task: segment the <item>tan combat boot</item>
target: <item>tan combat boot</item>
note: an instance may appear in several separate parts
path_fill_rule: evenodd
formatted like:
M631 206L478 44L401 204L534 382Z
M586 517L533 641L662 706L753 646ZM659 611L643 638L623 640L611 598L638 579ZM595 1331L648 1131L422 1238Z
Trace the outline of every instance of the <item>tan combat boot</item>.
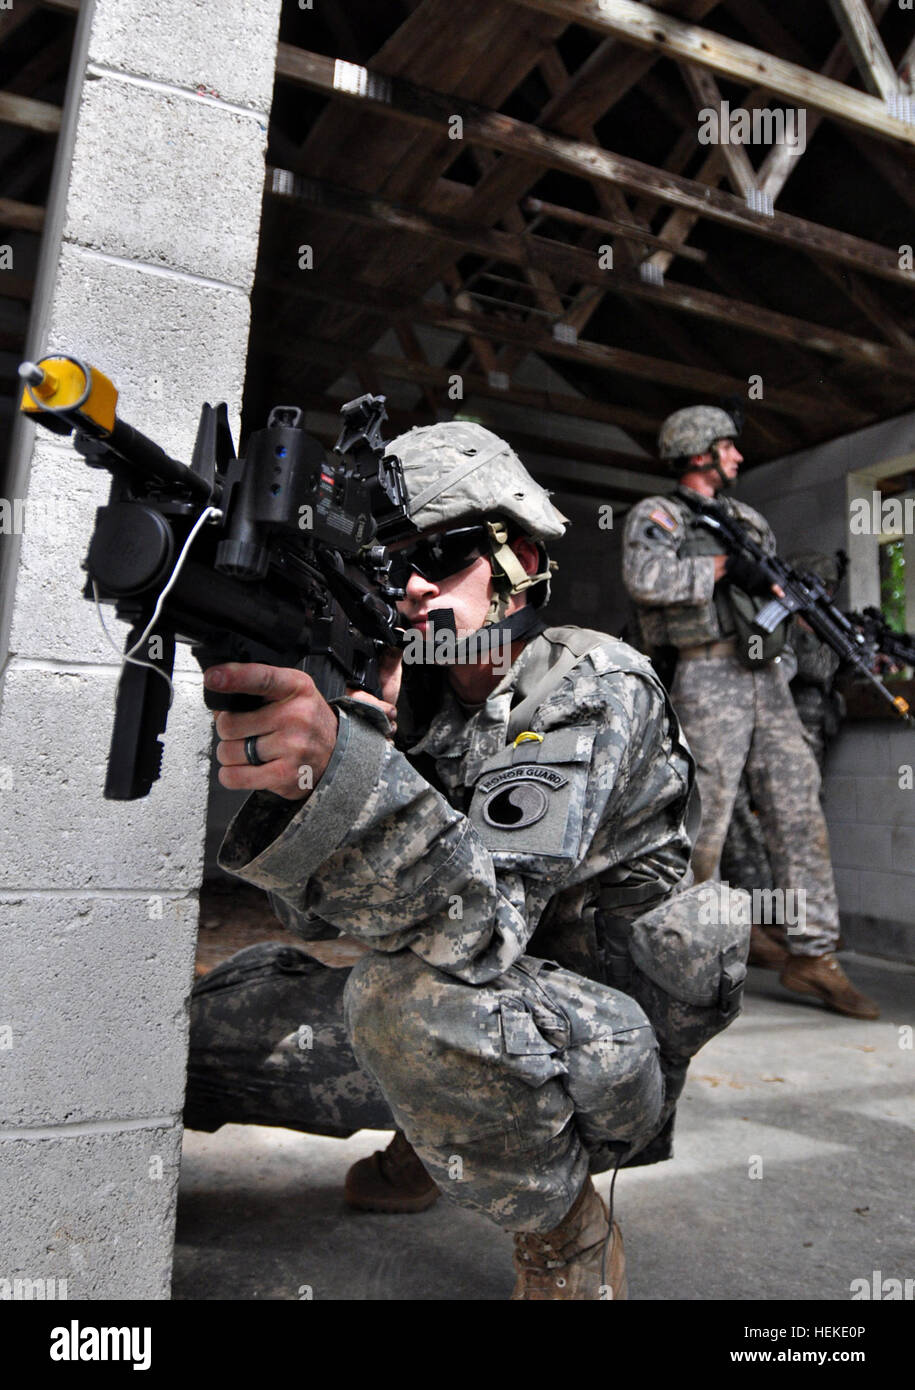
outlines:
M412 1213L424 1210L433 1204L439 1196L439 1190L401 1131L397 1130L388 1147L354 1163L345 1175L344 1198L347 1205L355 1210L395 1213Z
M609 1226L609 1213L589 1177L568 1214L556 1228L546 1234L520 1233L515 1235L514 1263L518 1276L511 1300L599 1300L601 1296L601 1270L603 1253ZM619 1300L628 1298L622 1235L615 1221L607 1257L604 1299Z
M789 959L789 954L785 948L768 933L764 927L751 924L748 964L780 971Z
M790 956L781 973L780 982L787 988L800 994L815 996L823 1000L829 1008L844 1015L866 1020L879 1019L880 1013L878 1005L854 987L833 954L826 954L822 956Z

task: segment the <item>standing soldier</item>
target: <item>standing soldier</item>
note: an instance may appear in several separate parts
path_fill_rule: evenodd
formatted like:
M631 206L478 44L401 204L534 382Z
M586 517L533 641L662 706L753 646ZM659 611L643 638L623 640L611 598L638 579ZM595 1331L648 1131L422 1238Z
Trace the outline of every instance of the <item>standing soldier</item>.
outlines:
M834 685L840 662L839 656L817 636L799 614L790 621L784 664L790 669L791 660L796 662L796 672L790 679L790 690L807 742L815 757L822 778L827 747L838 731L845 709L844 699ZM771 890L774 886L765 839L750 794L746 774L741 779L721 858L721 877L732 885L747 889ZM780 970L787 961L784 928L756 926L752 927L749 963ZM801 552L788 557L794 569L816 573L833 596L841 581L837 558L817 552Z
M647 660L606 634L546 626L540 613L550 591L546 543L562 535L565 520L506 443L476 424L455 422L416 429L390 446L401 459L417 538L392 557L404 623L418 639L453 639L440 667L390 660L382 700L350 696L328 705L302 671L230 664L206 672L209 687L260 694L267 703L251 714L220 713L216 722L222 785L252 791L223 842L220 865L266 890L281 921L311 944L345 933L363 953L346 978L287 946L252 947L204 978L193 998L186 1124L209 1129L239 1119L343 1136L365 1125L399 1130L391 1149L350 1169L346 1198L353 1207L418 1211L441 1191L514 1233L518 1299L591 1299L626 1296L621 1238L589 1176L625 1161L667 1157L673 1112L692 1053L737 1013L746 949L745 927L702 927L701 902L690 886L687 816L694 770L666 695Z
M715 878L742 773L746 773L765 839L776 888L805 904L805 920L790 925L789 954L781 969L780 982L792 991L821 999L829 1008L856 1018L876 1019L880 1009L850 983L834 954L838 936L838 910L826 826L819 799L819 773L792 700L780 657L773 651L755 655L747 640L755 593L769 593L751 562L723 554L716 536L699 523L689 499L712 498L735 481L742 458L735 443L740 425L721 408L702 405L678 410L665 421L659 434L659 454L680 481L674 494L645 498L628 515L624 539L624 580L649 647L674 646L679 654L671 695L696 760L703 819L691 862L698 881ZM739 501L719 496L718 500L769 554L775 551L774 535L762 515Z

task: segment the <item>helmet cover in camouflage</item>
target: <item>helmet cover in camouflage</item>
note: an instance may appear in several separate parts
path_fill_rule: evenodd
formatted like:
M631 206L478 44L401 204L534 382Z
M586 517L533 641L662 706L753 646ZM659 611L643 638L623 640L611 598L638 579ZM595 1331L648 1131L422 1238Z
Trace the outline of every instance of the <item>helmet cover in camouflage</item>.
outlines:
M532 478L509 444L478 423L454 421L416 427L392 441L387 449L402 462L411 518L419 530L444 527L477 516L484 518L501 516L515 522L526 536L545 541L562 538L568 519L553 505L546 490Z
M662 425L658 440L659 456L661 460L670 461L705 453L717 439L733 439L739 436L740 430L734 419L725 411L719 407L707 405L697 405L681 409L668 416Z

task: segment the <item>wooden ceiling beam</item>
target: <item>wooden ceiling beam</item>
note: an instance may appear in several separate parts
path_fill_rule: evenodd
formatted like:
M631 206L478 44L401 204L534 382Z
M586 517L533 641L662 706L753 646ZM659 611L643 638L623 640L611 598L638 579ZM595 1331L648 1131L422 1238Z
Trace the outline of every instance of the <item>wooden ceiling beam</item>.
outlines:
M896 361L897 354L885 346L710 292L668 282L658 285L600 270L596 257L579 248L535 236L520 237L489 228L479 228L454 219L406 208L357 192L297 177L284 183L289 192L280 196L293 196L332 216L350 218L368 225L394 227L451 245L461 254L474 254L521 266L536 264L626 298L645 299L667 308L722 322L726 325L854 360L910 378L915 374L915 363ZM362 303L369 304L370 286L353 286ZM415 304L404 300L407 314L413 312ZM286 282L286 293L294 294L297 287ZM315 276L308 284L314 285L323 277Z
M631 433L654 436L662 421L663 414L654 415L628 407L590 400L585 397L524 386L511 382L505 387L473 374L462 374L463 400L476 396L555 414L617 426ZM354 359L350 349L337 343L307 337L290 353L285 370L292 371L296 359L322 367L335 367L341 372L349 370L373 369L382 377L418 385L428 384L441 393L443 408L455 408L448 394L453 374L446 369L378 354L364 353Z
M724 373L614 348L592 341L580 340L574 344L561 342L527 323L518 323L473 312L451 313L420 304L411 316L414 322L464 336L476 336L521 347L525 356L530 352L606 371L661 383L705 395L725 395L745 392L746 382ZM793 417L806 418L818 412L808 396L775 388L758 404ZM343 303L354 301L327 294L316 284L314 288L317 297Z
M788 179L797 167L800 156L790 145L773 145L765 157L755 178L759 190L775 203ZM844 40L840 39L832 49L822 70L823 75L841 80L851 71L852 59ZM662 230L663 234L684 242L699 219L678 211L670 217ZM698 176L699 180L713 185L719 183L725 171L724 146L719 146L705 162ZM764 87L756 87L744 97L744 104L749 111L764 107L771 97ZM822 118L820 113L812 111L807 113L805 140L808 146ZM763 7L750 0L750 17L765 23L769 17ZM651 261L666 273L674 257L655 255ZM874 0L874 16L882 17L890 0ZM772 22L763 31L777 39L781 37L781 29ZM892 156L880 145L880 149L891 162Z
M796 105L814 110L872 135L915 147L915 127L890 114L883 101L790 62L710 30L665 14L635 0L513 0L523 7L582 25L640 47L710 69L731 80L764 85L771 92Z
M869 138L847 127L843 134L893 190L904 204L915 212L915 179L911 176L915 165L907 158L899 159L900 152L906 157L909 151L894 150L884 143ZM760 0L731 0L732 5L748 31L783 50L798 61L807 62L807 55L790 32L779 23ZM826 75L842 80L851 72L852 60L844 39L840 39L821 70ZM871 0L870 10L875 23L880 24L891 0ZM807 144L820 119L817 113L808 112ZM767 158L767 163L775 159L774 149ZM766 192L766 177L764 173L761 185ZM795 160L788 168L788 174L797 165Z
M45 209L41 206L29 204L5 197L0 197L0 228L5 228L34 232L40 232L43 228L45 217Z
M679 246L674 242L655 235L632 223L621 222L611 218L599 217L531 197L525 200L523 209L533 215L539 214L563 222L616 236L641 246L671 250L681 257L701 264L707 260L707 253L699 249Z
M547 358L555 358L604 371L656 382L706 396L745 394L746 381L730 374L608 346L598 342L579 339L575 344L559 340L528 322L515 322L475 312L450 313L441 307L421 303L410 306L403 313L415 324L422 324L466 337L474 336L513 345ZM833 404L819 407L806 393L770 387L757 406L800 419L835 415ZM304 281L299 292L330 302L374 307L380 317L387 318L391 311L387 295L372 304L362 287L355 287L348 295L338 287L330 289L318 275ZM264 285L280 295L289 295L289 284L280 280L269 280Z
M733 192L745 197L757 189L756 173L742 144L727 142L718 146ZM705 108L716 110L721 114L723 99L714 76L707 70L691 64L679 64L680 72L695 104L697 122L699 111Z
M860 75L868 91L885 102L901 90L896 71L888 56L876 24L864 0L829 0L830 6Z
M505 423L504 415L497 409L491 411L489 402L480 400L475 402L472 413L475 418L506 440L520 453L541 453L554 458L594 464L612 473L627 472L654 477L670 477L667 467L650 454L642 456L593 444L587 445L572 439L543 434L531 434ZM387 409L386 433L392 436L441 419L459 417L465 412L450 401L447 407L441 406L431 415L420 411L405 411L389 405ZM329 413L335 416L346 401L346 397L301 392L295 402L308 411ZM629 487L628 482L620 481L620 487Z
M294 69L299 83L406 122L447 132L452 117L461 115L465 140L600 184L616 185L637 193L650 193L660 200L735 229L834 259L915 289L915 273L900 268L896 251L785 213L766 215L750 210L743 199L585 143L559 136L463 100L349 65L342 66L322 55L296 50L294 66L287 58L287 76Z
M60 129L62 114L61 109L48 103L4 91L0 93L0 124L8 124L40 133L56 135Z

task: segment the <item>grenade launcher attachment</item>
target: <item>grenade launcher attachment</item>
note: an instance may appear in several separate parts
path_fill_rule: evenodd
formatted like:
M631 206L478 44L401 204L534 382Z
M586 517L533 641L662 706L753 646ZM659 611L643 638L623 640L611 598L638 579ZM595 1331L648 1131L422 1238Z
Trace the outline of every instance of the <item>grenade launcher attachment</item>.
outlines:
M225 403L203 405L190 467L176 460L115 414L117 390L101 372L70 356L21 364L22 412L58 434L69 435L88 464L113 475L108 503L98 509L86 560L85 598L110 603L130 628L119 685L104 795L109 800L130 800L146 796L160 773L176 641L188 642L202 669L226 661L263 663L308 671L327 700L340 697L348 684L379 695L378 656L383 648L404 645L394 602L403 594L389 582L388 543L416 533L409 519L401 465L381 440L386 398L367 394L341 407L342 427L332 454L303 429L298 407L274 407L264 428L252 434L244 457L236 457ZM251 710L261 703L256 697L204 692L209 709Z

